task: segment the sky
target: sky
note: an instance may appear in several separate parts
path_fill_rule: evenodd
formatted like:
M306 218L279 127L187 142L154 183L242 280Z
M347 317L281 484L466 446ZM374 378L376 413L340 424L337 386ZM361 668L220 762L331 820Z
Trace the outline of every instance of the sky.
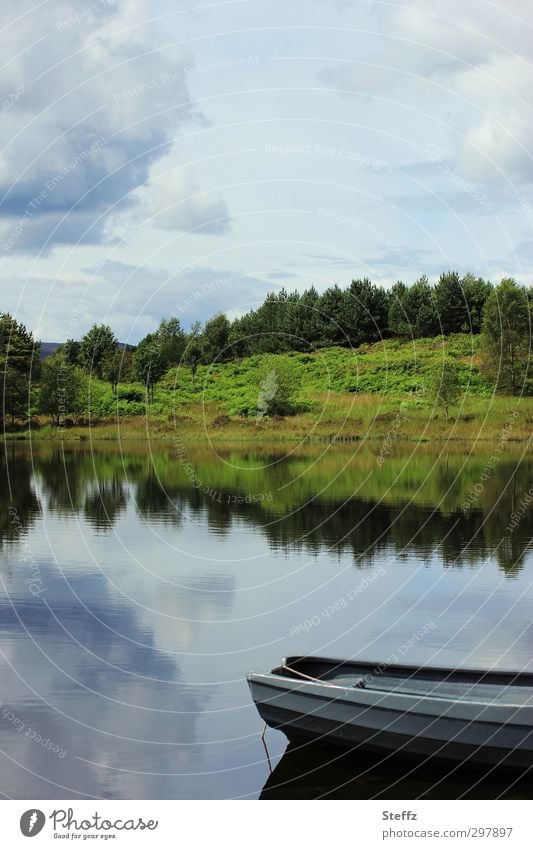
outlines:
M387 287L400 278L409 284L425 273L432 281L444 270L472 271L496 282L508 275L529 286L533 261L533 91L530 84L533 35L533 5L525 0L447 0L269 0L22 0L2 4L0 15L2 70L0 77L0 263L1 311L9 311L47 342L79 337L95 322L109 323L121 341L135 343L165 317L176 315L185 327L223 310L231 319L258 305L269 291L345 285L363 275Z

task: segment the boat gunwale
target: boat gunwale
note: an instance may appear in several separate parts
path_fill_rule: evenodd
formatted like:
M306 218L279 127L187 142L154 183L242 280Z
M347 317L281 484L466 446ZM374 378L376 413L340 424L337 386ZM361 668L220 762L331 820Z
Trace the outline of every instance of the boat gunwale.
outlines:
M432 675L440 676L439 680L456 680L462 676L471 679L476 679L478 683L491 684L502 684L502 680L509 679L507 683L515 686L530 687L533 691L533 672L508 670L488 670L480 668L466 667L457 668L436 666L405 664L400 663L390 664L368 660L350 660L309 655L293 655L282 659L281 664L273 668L267 673L259 673L251 672L249 677L255 674L274 674L287 679L304 681L296 676L288 674L288 667L300 664L323 664L334 669L349 668L360 669L364 666L367 675L374 670L374 676L378 677L386 671L389 675L396 671L406 678L411 677L421 680L433 680ZM317 679L316 684L329 684L327 679ZM407 676L408 671L411 675Z
M304 692L315 688L340 691L347 696L356 696L362 693L371 693L377 696L398 698L413 701L418 705L428 701L443 702L447 704L473 705L484 709L495 708L501 711L511 709L515 711L533 710L533 704L519 704L511 702L499 702L489 699L481 701L472 698L436 695L430 692L410 693L375 687L367 687L361 688L332 684L328 682L305 680L293 677L278 675L274 672L267 673L251 673L248 677L249 683L269 683L273 687L282 682L286 682L287 686L277 686L279 692L296 689L289 684L298 684L298 690ZM397 713L398 709L377 703L367 705L368 709L378 709ZM312 691L312 695L330 701L325 693L316 692ZM484 723L490 724L493 720L482 719Z
M365 682L365 674L360 671L380 668L371 662L345 661L315 656L291 656L282 660L282 664L267 672L251 672L248 676L248 682L267 683L281 691L296 690L302 693L328 693L335 699L345 697L345 701L356 702L358 693L375 694L376 699L396 698L402 704L415 703L419 706L428 700L435 703L445 705L461 704L475 708L495 710L499 712L512 710L516 713L531 712L533 708L533 691L533 675L529 673L495 672L483 670L458 670L442 667L417 667L406 664L392 664L386 667L386 678L390 679L395 673L398 681L409 685L409 681L428 682L428 690L402 690L386 684L379 686L379 678L385 671L382 663L380 672L375 676L376 681ZM318 665L324 665L326 675L332 669L347 671L351 668L356 676L364 681L363 686L351 685L347 682L341 683L338 678L314 677L302 672L298 667L308 668ZM465 692L460 694L433 692L431 687L446 684L464 684ZM473 689L478 685L500 687L504 692L481 694ZM513 687L511 691L505 692L505 687ZM520 701L525 693L526 703ZM523 689L524 693L516 692Z

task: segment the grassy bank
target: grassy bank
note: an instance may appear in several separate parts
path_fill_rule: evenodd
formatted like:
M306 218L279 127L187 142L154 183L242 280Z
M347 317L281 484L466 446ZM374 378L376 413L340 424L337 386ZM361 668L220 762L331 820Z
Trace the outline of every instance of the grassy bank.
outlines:
M396 441L497 441L529 441L533 416L533 398L494 397L480 370L479 337L458 335L452 337L409 341L388 340L354 350L331 348L308 354L259 355L235 361L198 367L195 377L187 367L172 368L156 387L153 403L146 407L141 384L120 385L116 396L107 383L92 381L90 407L92 426L54 428L45 417L34 417L29 429L21 426L6 434L9 439L117 440L121 439L190 440L202 437L217 442L246 441L258 442L380 440L386 453ZM262 378L269 372L290 375L297 415L276 418L257 415ZM464 393L448 419L433 405L426 389L445 355L456 361Z

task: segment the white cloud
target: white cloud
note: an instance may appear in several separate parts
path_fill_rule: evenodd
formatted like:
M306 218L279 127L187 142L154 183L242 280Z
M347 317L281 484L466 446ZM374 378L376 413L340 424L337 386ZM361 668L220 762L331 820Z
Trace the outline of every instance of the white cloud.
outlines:
M531 140L533 136L533 100L529 83L531 72L531 38L533 30L533 7L519 0L509 0L500 6L480 0L472 0L468 3L452 0L445 5L438 0L400 0L393 4L377 4L375 8L378 29L382 37L382 47L377 53L353 64L331 66L322 73L330 84L355 90L387 95L402 103L415 97L420 113L429 112L436 106L438 116L446 119L450 128L449 139L453 140L457 158L466 176L474 180L508 179L515 181L529 181L533 179Z
M146 216L152 218L155 225L161 229L204 234L222 234L228 232L230 225L229 212L226 204L218 192L201 189L197 182L192 167L176 167L169 171L165 169L162 162L158 170L159 174L151 179L149 185L141 189L137 195Z
M33 276L28 279L16 277L0 277L0 288L3 292L2 309L11 312L43 341L63 341L68 338L80 338L95 321L109 323L121 341L136 343L147 333L155 330L161 318L176 315L186 329L196 320L204 321L219 311L236 310L238 315L249 309L251 295L260 303L272 287L271 283L253 275L236 270L199 265L173 272L157 267L108 260L74 273L57 277Z
M177 126L193 116L185 74L192 61L186 49L168 42L152 19L151 0L95 0L90 5L77 0L50 0L38 15L31 0L20 0L15 16L11 4L4 4L0 17L0 25L5 27L2 38L2 55L6 65L2 86L3 98L24 90L3 114L5 146L0 151L0 193L3 219L0 234L9 252L39 250L48 238L53 242L75 242L81 237L96 243L104 238L107 212L145 182L152 163L166 152ZM89 237L83 237L89 223L94 224ZM22 234L15 232L23 220Z

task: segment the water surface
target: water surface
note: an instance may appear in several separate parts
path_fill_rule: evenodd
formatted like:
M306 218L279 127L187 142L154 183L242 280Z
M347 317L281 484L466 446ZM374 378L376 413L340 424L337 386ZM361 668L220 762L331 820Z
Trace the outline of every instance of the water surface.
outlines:
M262 727L244 679L248 671L273 667L284 655L307 653L393 662L533 670L531 502L532 460L507 451L491 463L491 448L466 456L462 449L413 451L397 446L384 461L378 446L220 450L173 446L40 444L28 446L6 444L1 467L0 540L0 790L6 797L27 798L284 798L328 795L414 797L424 794L455 798L473 788L477 780L444 773L437 778L403 765L362 761L348 763L304 749L286 751L286 738L273 730L266 735L270 765L260 738ZM484 779L483 795L527 795L527 786L500 777Z

